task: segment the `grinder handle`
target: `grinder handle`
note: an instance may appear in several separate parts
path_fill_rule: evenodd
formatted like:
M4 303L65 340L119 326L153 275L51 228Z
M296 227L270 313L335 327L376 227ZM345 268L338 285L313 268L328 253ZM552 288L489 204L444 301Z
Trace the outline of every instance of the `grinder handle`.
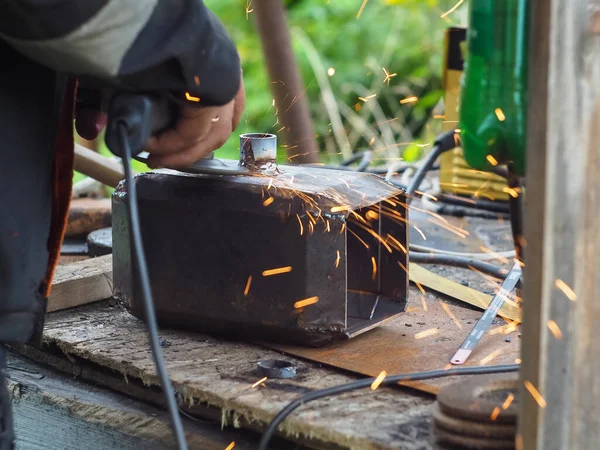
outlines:
M142 152L147 141L151 136L170 127L175 121L177 105L166 96L159 96L148 94L119 93L112 98L108 114L108 121L105 138L106 143L111 152L117 156L122 157L122 150L118 141L117 129L120 123L126 124L131 152L133 158Z

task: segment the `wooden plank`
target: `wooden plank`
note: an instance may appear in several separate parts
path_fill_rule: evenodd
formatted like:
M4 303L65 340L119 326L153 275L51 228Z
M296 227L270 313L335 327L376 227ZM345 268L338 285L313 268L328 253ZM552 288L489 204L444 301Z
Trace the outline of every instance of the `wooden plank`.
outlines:
M255 370L257 361L268 359L282 359L281 353L248 344L223 340L200 334L179 331L161 330L168 370L183 405L196 405L198 415L204 413L206 404L219 410L223 423L263 429L279 410L301 394L355 380L353 376L342 374L320 365L290 357L284 357L297 365L299 377L289 380L267 380L264 387L250 387L262 377ZM336 398L312 403L294 413L283 425L282 433L293 440L306 439L305 446L330 449L375 448L382 450L429 448L430 430L429 419L432 399L396 389L380 388L374 393L370 390L347 394ZM157 379L144 325L113 300L50 314L47 319L45 330L45 355L61 359L74 368L94 366L105 376L110 376L121 384L123 390L137 396L140 391L155 393Z
M100 257L88 259L64 265L59 265L56 270L48 303L48 313L106 299L112 296L112 254Z
M568 448L573 450L597 448L600 436L600 348L596 330L600 319L600 278L597 273L600 262L600 215L598 205L600 197L600 154L598 144L600 140L600 0L537 0L532 2L532 26L530 68L529 134L527 160L526 257L523 323L523 355L520 430L520 447L528 450ZM576 301L569 300L564 285L568 285L576 293ZM533 398L534 387L542 397Z
M13 408L17 438L17 449L54 449L77 450L82 448L104 450L121 449L125 450L160 449L174 448L174 443L167 413L162 410L99 386L88 384L11 354L8 359L9 373L8 387L13 397ZM254 449L258 440L255 435L231 429L222 430L219 424L182 417L190 449L223 450L234 440L236 449Z
M435 291L443 294L460 301L485 310L492 299L492 296L485 294L456 282L446 277L443 277L432 272L417 264L411 263L409 267L410 282L416 282ZM504 318L512 321L521 322L521 309L513 304L505 303L498 314Z

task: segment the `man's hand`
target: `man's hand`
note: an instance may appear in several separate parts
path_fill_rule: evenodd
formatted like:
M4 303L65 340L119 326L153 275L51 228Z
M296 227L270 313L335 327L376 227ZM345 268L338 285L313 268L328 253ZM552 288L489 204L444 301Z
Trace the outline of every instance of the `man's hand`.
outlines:
M153 168L166 167L173 168L186 167L224 145L239 123L245 104L244 86L242 81L239 91L231 102L223 106L213 107L184 106L180 109L178 119L174 127L163 132L149 139L146 150L151 154L148 165Z

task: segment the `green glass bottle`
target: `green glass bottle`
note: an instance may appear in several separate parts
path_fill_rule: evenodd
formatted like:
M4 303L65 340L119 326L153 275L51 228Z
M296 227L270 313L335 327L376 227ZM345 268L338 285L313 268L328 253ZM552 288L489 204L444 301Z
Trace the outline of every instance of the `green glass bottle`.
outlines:
M524 175L526 138L529 14L529 0L471 0L470 11L470 22L468 32L466 61L462 84L459 118L459 126L465 159L474 169L487 170L497 164L512 162L514 173Z

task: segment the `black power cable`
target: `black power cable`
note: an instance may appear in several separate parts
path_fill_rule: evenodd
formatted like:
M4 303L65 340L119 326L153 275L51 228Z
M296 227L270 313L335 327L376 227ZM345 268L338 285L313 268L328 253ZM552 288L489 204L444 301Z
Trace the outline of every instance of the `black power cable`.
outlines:
M130 146L127 121L116 121L116 135L122 155L122 159L125 175L128 197L128 214L131 238L133 242L134 264L137 269L140 285L141 285L145 319L148 328L150 344L157 371L164 394L171 423L179 450L187 450L187 444L174 390L169 378L159 340L157 320L151 290L147 264L143 247L139 217L136 188L131 167L132 152Z
M456 255L435 254L411 251L409 253L409 261L411 262L423 264L435 264L444 265L480 271L485 274L501 280L504 280L509 271L490 263L484 261Z
M326 397L340 394L371 386L376 379L373 377L309 393L296 399L289 404L275 416L263 434L259 446L259 450L268 450L269 442L281 423L295 410L299 407L307 403ZM402 381L415 381L461 375L467 375L490 374L514 372L519 370L519 364L510 364L512 365L483 366L455 368L403 374L388 376L380 384L385 385L395 384Z

